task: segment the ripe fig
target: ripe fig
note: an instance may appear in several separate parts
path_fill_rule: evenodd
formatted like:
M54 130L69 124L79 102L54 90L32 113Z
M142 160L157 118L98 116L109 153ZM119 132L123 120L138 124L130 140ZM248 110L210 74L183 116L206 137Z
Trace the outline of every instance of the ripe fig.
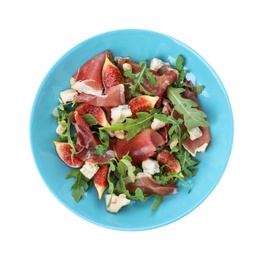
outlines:
M101 200L103 194L106 189L107 189L108 185L107 176L108 176L109 164L103 164L95 174L93 178L95 188L96 188L98 195L98 199Z
M74 168L78 168L82 166L84 163L84 161L79 158L75 155L74 155L72 159L71 152L71 147L68 143L64 142L60 142L53 140L54 146L55 144L55 149L59 157L64 163L70 167Z
M178 161L176 157L167 150L162 150L157 156L156 158L160 166L161 165L166 165L163 170L165 172L171 172L176 174L177 173L181 171L181 166L179 161Z
M114 65L107 55L106 56L102 71L102 80L105 87L106 88L110 88L120 84L124 83L124 80L122 75L120 71L117 66Z
M136 117L136 113L139 112L144 112L148 111L154 107L159 98L158 96L154 96L142 95L143 96L138 96L130 100L129 105L130 108L132 112L134 118L135 115Z
M103 126L108 126L110 125L107 120L104 110L100 107L91 105L87 103L81 103L75 110L76 112L77 110L80 116L87 114L91 114L97 120L98 124L98 125Z

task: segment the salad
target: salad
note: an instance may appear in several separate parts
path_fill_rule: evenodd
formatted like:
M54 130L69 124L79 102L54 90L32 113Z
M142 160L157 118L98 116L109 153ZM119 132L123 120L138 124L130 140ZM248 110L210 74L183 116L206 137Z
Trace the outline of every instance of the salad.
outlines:
M75 182L72 186L72 196L76 202L80 201L87 190L95 187L99 200L105 199L105 207L109 212L116 213L133 200L145 201L153 197L152 211L156 211L165 197L178 192L178 182L186 182L189 187L189 193L192 188L188 180L197 174L199 161L195 158L198 152L205 152L211 140L209 129L210 125L198 101L198 96L204 90L205 86L201 85L196 86L191 80L187 79L187 71L184 66L184 57L179 54L174 65L155 57L150 61L144 60L137 62L130 57L113 56L111 51L105 50L82 65L72 76L70 80L70 88L60 91L59 104L52 110L58 124L56 131L58 138L53 141L58 157L71 168L65 179L74 178Z

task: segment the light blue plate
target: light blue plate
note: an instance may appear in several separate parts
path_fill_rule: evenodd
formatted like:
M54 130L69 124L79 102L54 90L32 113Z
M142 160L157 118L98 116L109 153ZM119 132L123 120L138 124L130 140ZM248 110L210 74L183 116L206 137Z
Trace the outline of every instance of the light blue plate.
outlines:
M149 30L120 30L104 33L82 42L73 48L57 61L47 74L39 88L34 101L30 122L30 133L32 152L39 171L45 183L58 200L74 213L90 222L110 229L132 231L146 230L160 227L172 223L188 214L204 201L217 185L227 165L231 153L234 129L232 111L228 96L221 81L209 64L192 49L183 43L166 35L150 31ZM58 157L54 149L53 139L57 139L55 118L51 115L53 108L58 104L59 92L70 87L70 78L77 69L86 61L106 49L111 50L114 56L129 56L136 61L143 59L149 60L155 56L174 65L175 60L180 53L186 60L185 65L191 73L189 76L198 83L206 86L205 90L199 97L200 102L211 124L211 134L212 140L206 152L197 156L200 161L198 174L191 180L192 190L188 195L188 186L181 183L177 194L166 197L157 212L151 212L152 201L142 202L134 202L124 208L117 214L113 214L106 211L104 198L99 202L94 186L91 188L80 202L76 203L71 194L71 189L74 179L65 180L65 176L71 171Z

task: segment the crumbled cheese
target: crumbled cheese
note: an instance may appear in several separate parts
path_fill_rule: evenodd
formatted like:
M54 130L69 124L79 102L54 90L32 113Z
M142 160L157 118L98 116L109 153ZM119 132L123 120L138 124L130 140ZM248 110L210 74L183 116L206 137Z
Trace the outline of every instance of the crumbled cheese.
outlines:
M130 200L126 198L126 196L125 194L121 194L118 196L114 194L106 194L105 197L106 207L107 211L114 213L116 213L124 206L128 205L130 202Z
M171 150L177 145L179 141L178 142L178 138L174 138L170 144L171 145L169 145Z
M72 89L69 89L65 90L61 92L60 93L60 102L65 104L66 103L74 100L74 99L78 94L76 90Z
M128 105L120 105L117 107L115 107L111 109L111 116L112 120L111 123L122 123L126 118L131 116L132 114L132 113Z
M92 179L95 173L98 171L99 167L98 165L93 163L89 162L86 161L84 165L80 170L84 176L86 176L88 179Z
M163 127L165 126L165 122L162 121L155 118L154 118L151 124L151 128L154 130L158 130Z
M59 135L60 135L64 132L66 128L64 127L60 124L59 123L56 129L56 133ZM60 122L66 122L64 120Z
M153 58L151 61L150 65L150 69L154 71L158 71L161 67L165 65L166 63L161 60L157 58Z
M132 72L132 68L131 64L127 63L124 63L123 66L123 70L126 71Z
M158 173L160 172L160 168L158 162L158 161L148 158L148 159L142 162L142 168L144 173L148 173L152 175L156 174L154 173Z
M197 128L194 128L188 131L189 135L190 135L190 139L193 140L197 139L202 136L203 133L202 132L199 127L195 127Z

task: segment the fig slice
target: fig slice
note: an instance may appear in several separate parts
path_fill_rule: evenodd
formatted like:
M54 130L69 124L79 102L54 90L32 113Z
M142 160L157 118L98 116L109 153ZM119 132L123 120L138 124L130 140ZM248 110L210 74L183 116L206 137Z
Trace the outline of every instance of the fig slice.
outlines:
M84 161L79 158L75 155L72 158L71 153L71 147L68 143L64 142L60 142L53 140L54 146L55 144L55 149L59 157L64 163L70 167L74 168L78 168L82 166L84 163Z
M93 178L94 182L94 185L97 191L98 195L98 199L101 200L103 194L106 189L107 189L108 185L107 176L108 176L109 164L103 164L95 174Z
M110 59L106 56L102 71L102 78L103 84L105 87L106 88L110 88L120 84L124 83L124 80L122 75L120 71L117 66L114 65Z
M100 107L91 105L87 103L82 103L74 110L77 111L78 111L79 115L82 116L86 114L91 114L97 120L98 124L98 125L103 126L108 126L110 125L108 121L107 120L104 110Z
M181 167L180 163L174 155L172 154L167 150L162 150L157 156L156 158L160 166L165 165L166 165L163 170L165 172L179 173L181 171Z
M158 96L154 96L142 95L143 96L138 96L130 100L129 105L131 112L132 110L133 117L137 115L135 114L138 112L146 112L153 108L158 100L159 98Z

